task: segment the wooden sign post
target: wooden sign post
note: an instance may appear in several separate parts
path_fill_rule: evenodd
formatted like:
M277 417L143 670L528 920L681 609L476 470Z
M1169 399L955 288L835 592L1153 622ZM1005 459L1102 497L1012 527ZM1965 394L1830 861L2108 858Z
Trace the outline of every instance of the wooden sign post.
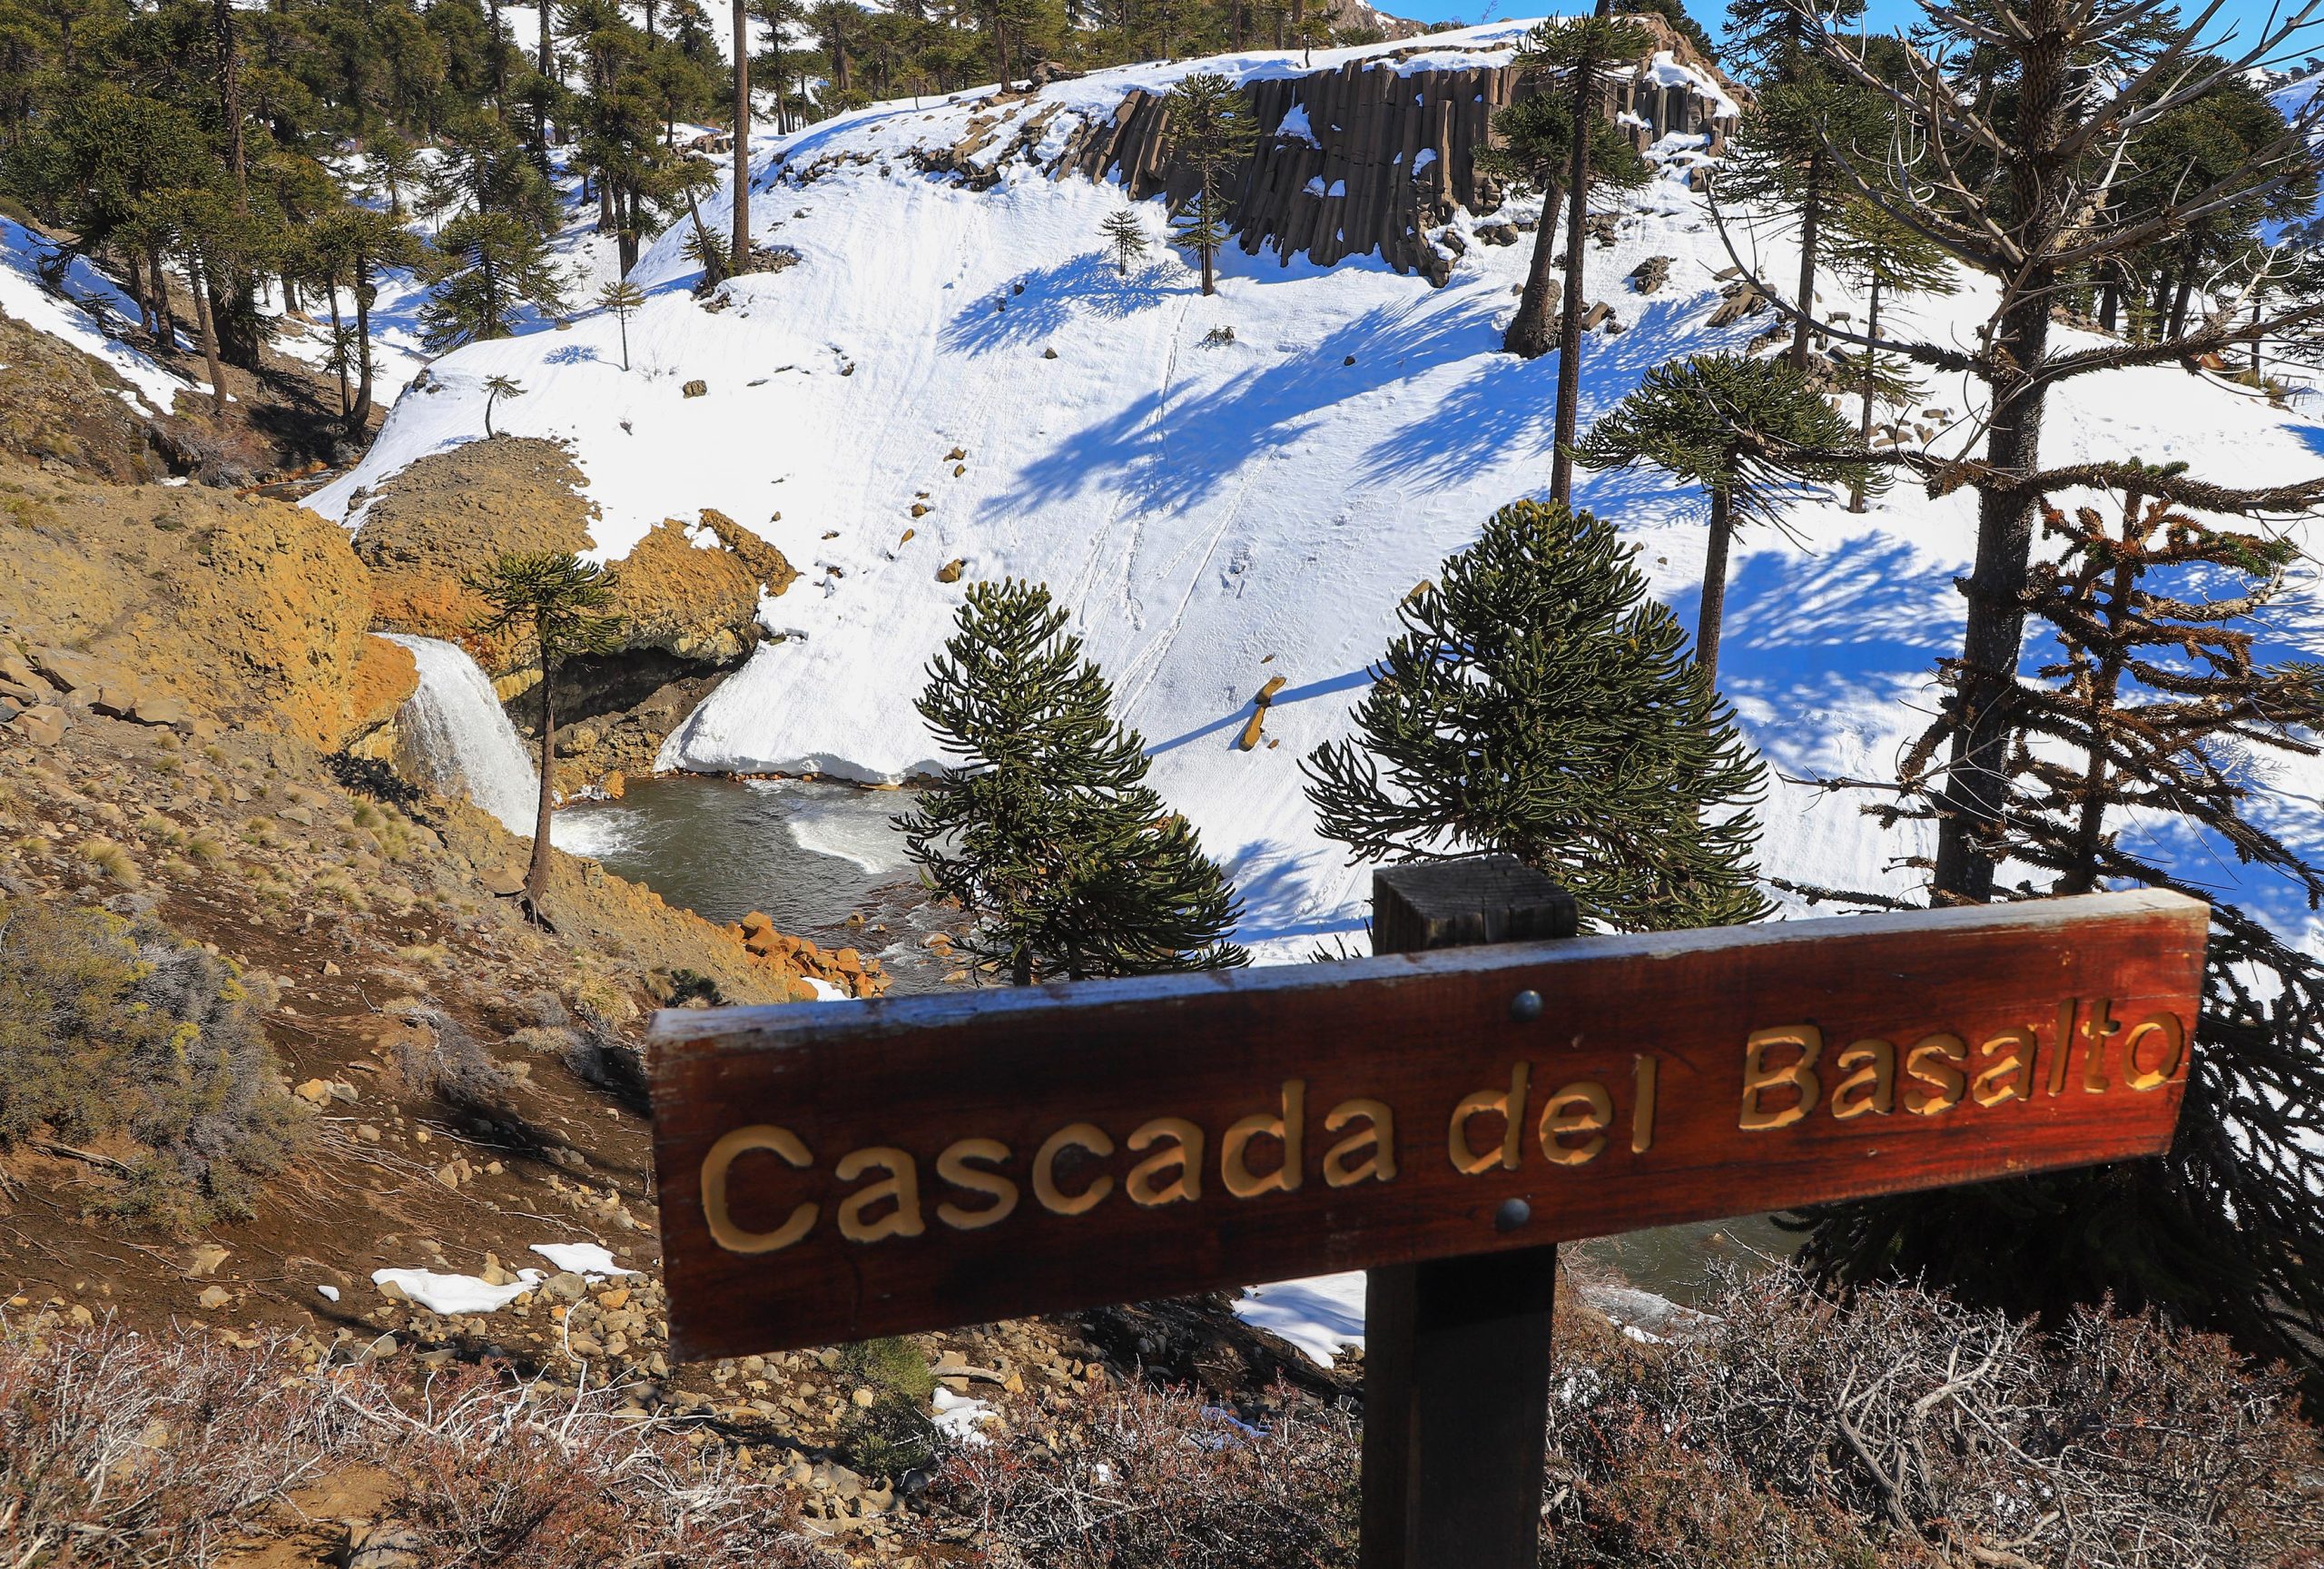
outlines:
M1364 1537L1369 1569L1455 1563L1484 1569L1531 1562L1537 1523L1556 1241L2159 1153L2169 1147L2188 1071L2209 916L2201 903L2158 892L1639 936L1570 937L1571 903L1512 865L1486 861L1382 874L1377 910L1383 948L1489 943L1328 963L851 1003L665 1012L655 1026L655 1151L674 1356L695 1359L810 1347L1360 1268L1371 1273Z

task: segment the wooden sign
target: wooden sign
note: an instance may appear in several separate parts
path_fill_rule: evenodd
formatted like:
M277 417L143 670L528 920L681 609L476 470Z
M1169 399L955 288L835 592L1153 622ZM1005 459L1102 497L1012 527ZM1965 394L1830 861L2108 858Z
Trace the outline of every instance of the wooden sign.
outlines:
M655 1148L674 1350L686 1359L808 1347L1305 1275L1492 1252L1637 1229L2152 1154L2170 1144L2189 1065L2208 918L2201 903L2163 893L2136 893L1640 936L1587 937L1195 975L818 1005L663 1013L655 1031Z

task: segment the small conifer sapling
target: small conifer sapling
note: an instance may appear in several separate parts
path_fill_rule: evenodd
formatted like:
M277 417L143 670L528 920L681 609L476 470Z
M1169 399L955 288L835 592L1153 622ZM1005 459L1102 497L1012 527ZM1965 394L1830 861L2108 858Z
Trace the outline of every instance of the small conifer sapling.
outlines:
M497 638L514 635L532 642L540 671L539 791L535 832L523 894L527 917L546 924L542 907L549 869L556 731L553 686L560 666L571 656L610 652L621 644L624 622L613 610L615 577L611 569L567 552L504 554L487 571L463 580L466 587L484 599L490 609L473 627L479 636Z
M1113 718L1111 687L1043 587L1012 581L972 584L945 647L931 663L918 709L954 765L920 794L916 811L895 819L930 886L972 915L961 951L1022 986L1041 979L1134 975L1243 965L1248 955L1227 937L1240 917L1240 901L1185 818L1170 811L1145 779L1149 765L1140 735Z
M1141 220L1133 209L1125 206L1109 214L1099 227L1116 262L1118 275L1127 279L1132 262L1143 257L1148 247L1148 240Z

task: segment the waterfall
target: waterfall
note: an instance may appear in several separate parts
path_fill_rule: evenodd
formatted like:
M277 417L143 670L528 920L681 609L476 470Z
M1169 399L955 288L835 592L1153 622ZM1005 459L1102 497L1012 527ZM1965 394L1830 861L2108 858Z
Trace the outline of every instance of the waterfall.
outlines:
M501 706L488 679L466 652L449 642L399 634L381 634L411 652L419 670L419 688L398 713L397 726L409 755L445 794L460 792L521 837L532 834L537 808L538 777L525 745Z

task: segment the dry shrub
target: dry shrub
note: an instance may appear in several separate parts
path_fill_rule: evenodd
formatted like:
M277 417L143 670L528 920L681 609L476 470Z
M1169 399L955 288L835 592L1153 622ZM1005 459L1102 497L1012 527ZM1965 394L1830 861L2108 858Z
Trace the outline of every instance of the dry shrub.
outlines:
M978 1524L991 1565L1003 1569L1312 1569L1354 1564L1359 1442L1355 1422L1344 1414L1285 1407L1261 1428L1187 1393L1132 1386L1093 1390L1081 1404L1019 1414L1009 1432L956 1450L938 1475L933 1495Z
M399 1485L388 1505L428 1569L835 1569L840 1563L800 1537L782 1487L738 1476L714 1444L697 1456L676 1422L621 1415L613 1397L514 1382L495 1366L412 1372L390 1363L310 1371L278 1339L247 1351L193 1335L144 1337L106 1322L84 1330L0 1331L0 1563L192 1569L226 1558L284 1517L273 1505L299 1488L351 1466L378 1467Z
M391 1067L402 1089L416 1099L436 1099L446 1106L487 1116L504 1112L515 1080L461 1022L440 1008L420 1002L399 1008L392 1007L427 1028L398 1038Z
M273 1498L320 1475L363 1424L324 1384L300 1376L277 1343L249 1353L191 1337L153 1340L108 1324L35 1337L17 1329L0 1336L0 1560L11 1564L59 1563L153 1566L205 1564Z
M1785 1269L1730 1283L1707 1308L1719 1320L1691 1343L1651 1347L1614 1342L1594 1366L1571 1370L1552 1409L1551 1529L1543 1564L1784 1569L1825 1564L2152 1569L2308 1564L2324 1535L2324 1454L2299 1416L2290 1379L2250 1370L2221 1338L2088 1311L2050 1333L1906 1286L1865 1290L1843 1306L1816 1296L1799 1274Z
M295 1146L297 1123L259 1019L274 1002L266 983L145 918L133 923L95 909L0 903L0 1144L20 1140L44 1129L64 1140L94 1140L122 1131L139 1145L99 1207L188 1227L249 1213L258 1180L281 1165Z
M601 1566L750 1565L753 1569L808 1569L839 1564L799 1537L788 1497L779 1485L746 1481L728 1466L715 1445L694 1451L676 1423L621 1414L613 1397L513 1385L489 1366L449 1369L380 1403L379 1416L402 1429L379 1459L401 1485L393 1508L419 1534L429 1569L597 1569Z

